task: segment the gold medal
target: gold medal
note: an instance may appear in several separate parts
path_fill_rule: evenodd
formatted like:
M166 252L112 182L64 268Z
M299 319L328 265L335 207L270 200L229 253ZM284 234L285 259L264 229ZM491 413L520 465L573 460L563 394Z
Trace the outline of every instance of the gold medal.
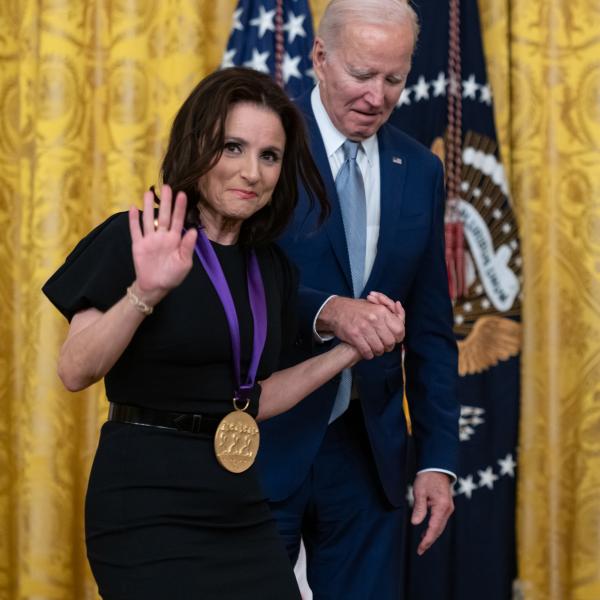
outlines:
M227 414L220 422L215 433L214 444L215 454L219 464L232 473L242 473L252 466L256 458L259 447L260 437L258 426L254 418L245 411L249 403L242 409L238 408L235 398L233 402L235 410Z

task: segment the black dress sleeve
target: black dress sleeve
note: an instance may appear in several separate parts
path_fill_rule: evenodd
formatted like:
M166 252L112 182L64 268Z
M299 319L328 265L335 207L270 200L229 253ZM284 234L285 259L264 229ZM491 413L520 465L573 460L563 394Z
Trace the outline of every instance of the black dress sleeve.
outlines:
M109 218L83 238L68 256L63 264L44 285L42 291L63 315L70 321L76 312L93 307L105 312L125 295L126 289L135 278L127 213L117 213Z

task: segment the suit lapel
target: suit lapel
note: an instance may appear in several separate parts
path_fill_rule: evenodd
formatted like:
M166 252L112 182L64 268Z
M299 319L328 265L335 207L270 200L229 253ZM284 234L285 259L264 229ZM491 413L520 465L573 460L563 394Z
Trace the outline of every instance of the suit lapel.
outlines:
M353 290L348 251L338 196L322 137L315 119L310 100L310 92L298 99L297 104L304 114L310 140L313 157L325 184L327 194L331 207L331 212L330 216L323 226L340 267L343 272L350 290Z
M387 126L383 125L378 134L380 169L380 226L377 247L377 254L369 277L363 292L364 297L370 291L377 288L377 282L381 279L387 249L393 247L397 220L402 205L407 165L407 159L404 153L399 153L397 149L393 148Z

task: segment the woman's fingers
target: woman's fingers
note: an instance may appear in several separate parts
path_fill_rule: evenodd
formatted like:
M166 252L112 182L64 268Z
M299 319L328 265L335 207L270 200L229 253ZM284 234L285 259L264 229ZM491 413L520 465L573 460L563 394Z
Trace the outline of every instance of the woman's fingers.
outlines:
M173 212L171 225L173 230L180 232L183 228L184 224L185 214L187 206L187 200L185 192L178 192L175 202L175 206Z
M193 255L195 245L197 237L197 228L192 228L187 231L181 240L180 251L182 258L191 260Z
M405 312L402 305L399 301L398 301L395 302L396 313L404 319L405 317Z
M148 191L144 193L143 202L143 230L144 235L148 235L150 233L154 231L154 196L152 192Z
M384 294L380 292L375 291L371 291L367 297L367 299L374 304L379 304L384 306L394 313L404 318L404 310L401 303L398 301L394 301Z
M167 231L170 229L171 221L172 193L170 186L164 184L161 189L161 193L160 200L157 223L157 231Z
M129 210L129 226L132 242L135 243L142 239L142 233L139 220L139 213L138 209L133 205Z
M384 306L390 310L395 312L394 302L384 294L375 291L371 291L367 298L374 303L376 303Z

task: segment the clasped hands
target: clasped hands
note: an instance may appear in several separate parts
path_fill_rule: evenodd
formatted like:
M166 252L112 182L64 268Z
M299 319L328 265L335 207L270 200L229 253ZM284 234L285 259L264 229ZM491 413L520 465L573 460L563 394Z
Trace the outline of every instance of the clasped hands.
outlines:
M325 304L317 320L317 331L331 333L341 340L353 346L363 359L370 359L392 350L395 345L403 341L405 333L405 314L400 302L392 300L381 292L370 292L366 299L334 297ZM427 551L444 530L448 519L454 509L450 478L445 472L429 470L418 473L413 486L414 503L411 519L412 525L420 525L429 516L428 522L416 552L421 555Z
M405 315L403 307L399 301L394 301L382 293L373 291L368 294L367 299L359 299L340 297L333 297L324 305L317 320L317 330L321 333L331 333L341 340L353 346L363 359L371 359L391 350L399 343L403 341L405 333Z

